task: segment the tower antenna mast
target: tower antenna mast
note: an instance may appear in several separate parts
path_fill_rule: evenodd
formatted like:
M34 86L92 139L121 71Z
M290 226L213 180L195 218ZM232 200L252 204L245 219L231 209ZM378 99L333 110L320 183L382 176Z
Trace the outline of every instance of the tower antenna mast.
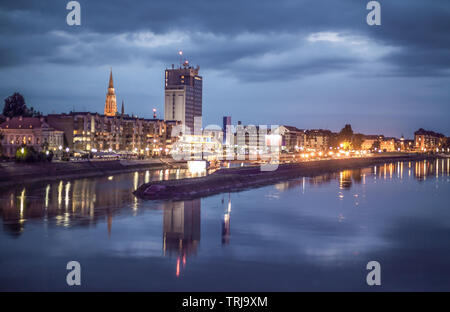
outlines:
M182 59L183 51L181 50L180 49L178 53L180 57L180 69L182 66Z

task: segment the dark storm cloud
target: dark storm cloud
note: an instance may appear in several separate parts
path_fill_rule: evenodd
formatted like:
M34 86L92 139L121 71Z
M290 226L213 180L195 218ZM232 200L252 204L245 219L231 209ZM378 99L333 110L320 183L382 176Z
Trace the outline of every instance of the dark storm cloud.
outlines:
M370 28L369 31L370 36L386 45L396 46L400 49L384 57L384 61L388 62L394 66L393 75L416 76L433 76L450 75L450 3L447 1L435 1L431 2L419 1L387 1L382 4L383 26L378 28Z
M382 57L383 61L394 66L389 74L424 76L448 74L450 66L450 10L447 1L433 1L433 5L420 1L380 1L382 6L382 27L368 27L365 23L367 1L258 1L254 0L240 1L197 0L185 1L80 1L82 9L82 27L69 27L65 23L67 1L4 1L0 6L0 31L5 39L0 43L1 63L2 67L37 61L73 64L107 65L116 62L125 62L134 57L141 58L147 62L159 61L169 64L173 62L173 51L176 44L157 49L128 46L114 46L112 38L117 35L147 32L159 35L175 32L193 35L190 56L201 61L204 66L219 64L226 66L242 59L256 57L265 53L276 53L281 49L288 50L296 46L288 36L284 40L273 40L277 34L302 34L306 37L309 33L330 31L337 32L349 32L366 37L380 45L390 46L398 49ZM332 51L322 60L313 60L308 66L308 73L323 72L327 65L332 71L352 62L348 57L334 56ZM240 71L233 71L239 78L252 77L260 73L259 80L272 77L272 68L257 68L250 74L251 66L240 65ZM264 40L247 43L233 39L244 33L268 37ZM279 69L285 74L298 73L297 69L305 67L293 58L291 66ZM224 40L212 43L207 36L195 36L199 33L213 35ZM70 39L55 35L55 31L63 32L80 37ZM76 49L75 53L66 47ZM355 58L353 62L362 61Z
M74 107L84 107L97 111L102 111L109 67L113 67L116 76L118 97L125 99L127 109L144 116L151 116L151 107L163 108L163 68L178 62L177 51L182 48L192 65L200 64L204 81L205 117L215 122L225 113L256 124L261 120L277 123L289 122L301 128L306 124L312 127L339 127L347 122L359 123L371 132L382 127L411 133L419 127L438 126L441 133L450 131L442 116L449 113L450 95L445 87L450 78L450 3L446 0L381 0L381 27L369 27L366 22L368 0L228 0L154 0L148 1L80 0L82 13L81 26L67 26L66 20L68 0L15 0L0 2L0 95L3 99L16 90L24 91L27 101L44 112L65 111ZM406 111L409 120L400 122L398 116L405 116ZM279 111L272 108L282 102ZM429 108L425 114L422 107ZM143 106L143 101L151 106Z

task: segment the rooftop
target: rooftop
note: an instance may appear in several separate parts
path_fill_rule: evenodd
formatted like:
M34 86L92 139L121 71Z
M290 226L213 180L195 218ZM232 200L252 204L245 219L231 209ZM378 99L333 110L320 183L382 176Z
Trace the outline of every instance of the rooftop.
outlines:
M6 121L0 124L0 129L22 129L45 128L49 128L49 126L44 120L42 117L14 117L12 118L7 118Z

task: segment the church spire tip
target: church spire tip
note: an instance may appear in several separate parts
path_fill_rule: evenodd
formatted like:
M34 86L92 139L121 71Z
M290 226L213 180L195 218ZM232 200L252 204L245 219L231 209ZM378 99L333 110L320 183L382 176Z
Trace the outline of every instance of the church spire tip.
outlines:
M113 88L114 87L113 85L113 81L112 68L110 68L110 75L109 84L109 88Z

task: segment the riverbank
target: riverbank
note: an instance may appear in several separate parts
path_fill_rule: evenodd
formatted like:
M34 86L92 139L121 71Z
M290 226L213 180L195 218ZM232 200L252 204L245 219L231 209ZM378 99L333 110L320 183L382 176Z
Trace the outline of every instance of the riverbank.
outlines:
M164 160L152 159L150 160L113 160L91 161L69 162L33 163L0 163L0 187L15 185L23 183L31 183L45 181L50 181L62 179L72 179L104 176L135 171L148 170L157 170L175 168L186 168L185 162L179 162Z
M181 200L189 199L208 196L224 192L234 192L267 185L286 180L307 176L315 176L327 173L331 173L347 169L353 169L371 166L386 163L402 161L413 161L436 158L437 157L426 155L404 155L400 156L392 156L343 159L333 159L312 161L279 165L278 169L274 171L262 172L259 167L247 167L223 169L204 177L185 179L153 182L144 184L133 193L140 198L152 200L166 199Z

